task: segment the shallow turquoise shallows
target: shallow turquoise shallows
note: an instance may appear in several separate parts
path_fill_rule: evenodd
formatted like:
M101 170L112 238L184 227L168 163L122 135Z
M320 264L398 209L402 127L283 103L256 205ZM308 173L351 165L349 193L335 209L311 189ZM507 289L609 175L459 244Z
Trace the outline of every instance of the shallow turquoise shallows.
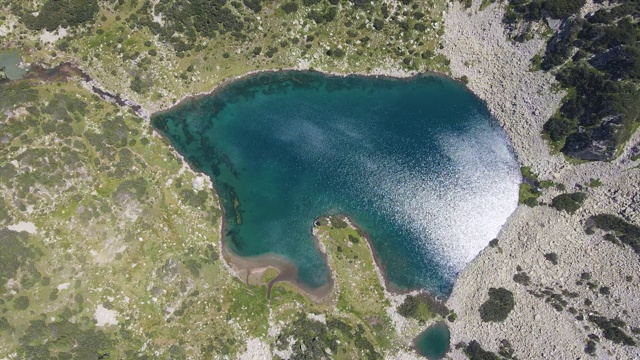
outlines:
M459 83L437 76L422 76L404 80L379 77L335 77L312 72L285 71L253 75L230 83L211 95L187 100L172 110L153 116L153 123L196 168L211 176L220 196L225 214L225 241L232 250L243 256L274 254L289 260L298 267L300 280L311 288L319 287L328 280L328 269L312 238L313 223L316 218L330 214L346 214L369 235L384 271L391 284L400 289L424 288L441 295L449 294L456 275L497 233L516 206L520 174L507 138L480 100Z
M414 341L417 352L421 355L426 357L431 360L435 360L442 359L449 349L450 343L450 333L446 324L442 323L437 323L420 334Z
M19 53L15 51L7 51L5 52L0 52L0 69L4 69L4 72L8 79L13 80L17 80L21 78L25 75L27 71L19 67L20 62L22 61L21 57Z

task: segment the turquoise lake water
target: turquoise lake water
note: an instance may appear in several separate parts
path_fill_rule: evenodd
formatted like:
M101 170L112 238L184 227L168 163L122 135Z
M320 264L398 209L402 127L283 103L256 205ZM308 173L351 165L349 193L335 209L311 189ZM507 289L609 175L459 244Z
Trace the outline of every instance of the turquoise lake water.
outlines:
M431 360L437 360L442 359L449 349L450 345L450 333L446 324L442 323L437 323L426 330L417 337L414 341L417 352L421 355Z
M28 72L24 69L22 69L18 66L22 60L20 54L15 51L6 51L4 52L0 51L0 69L4 68L4 71L8 79L12 80L16 80L21 78Z
M325 283L329 275L327 267L312 238L313 220L325 214L347 214L369 235L387 278L399 289L423 288L442 295L449 294L457 273L494 238L517 204L520 173L507 138L481 101L459 83L439 76L423 76L406 79L355 76L343 77L326 76L318 73L287 71L254 75L232 82L210 95L188 100L171 110L154 116L152 122L196 168L211 176L221 199L226 218L224 239L231 249L242 256L273 254L282 256L298 266L300 281L313 288Z

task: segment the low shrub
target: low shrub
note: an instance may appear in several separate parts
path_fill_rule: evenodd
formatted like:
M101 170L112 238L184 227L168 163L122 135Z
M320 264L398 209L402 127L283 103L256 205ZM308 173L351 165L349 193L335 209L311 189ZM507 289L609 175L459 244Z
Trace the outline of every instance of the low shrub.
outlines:
M449 311L445 304L433 297L427 294L420 294L415 296L410 295L406 297L404 302L398 307L398 313L407 318L413 318L417 320L428 320L435 314L445 317L449 315Z
M595 227L602 230L614 232L618 240L624 244L628 245L633 249L636 254L640 255L640 227L629 223L623 219L611 214L600 214L591 217L587 220L586 227L588 229Z
M500 357L494 353L483 349L481 345L475 340L472 340L469 344L464 346L464 350L463 351L467 357L471 360L500 360Z
M299 5L295 2L289 2L282 5L281 8L286 14L291 14L289 13L297 12L299 8Z
M488 292L490 298L482 304L479 309L481 319L485 322L501 322L505 320L513 309L515 305L515 301L512 292L504 288L490 288Z
M30 303L29 297L25 296L20 296L14 299L13 306L15 310L25 310L29 307Z
M572 214L580 208L584 202L586 198L586 194L581 192L576 192L574 193L562 194L557 196L553 198L551 206L559 211L565 211Z
M602 331L605 338L613 342L618 344L622 344L626 346L635 346L636 342L623 331L622 328L626 327L626 323L618 318L610 319L606 318L602 316L594 315L590 315L588 320L598 326Z
M531 280L527 273L523 272L518 272L513 276L513 280L518 283L522 285L528 286L530 284L530 280Z
M549 261L554 265L557 265L558 263L558 255L555 253L548 253L544 255L545 259Z

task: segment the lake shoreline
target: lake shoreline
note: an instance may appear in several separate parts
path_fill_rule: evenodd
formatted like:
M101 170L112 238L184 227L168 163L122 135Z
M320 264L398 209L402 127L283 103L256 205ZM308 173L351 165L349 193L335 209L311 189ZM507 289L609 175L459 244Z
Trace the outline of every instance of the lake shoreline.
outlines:
M332 293L332 284L335 271L331 269L328 283L316 289L311 288L300 282L296 275L297 269L290 260L282 256L273 254L245 257L235 253L222 239L220 251L228 264L228 268L240 279L247 283L249 274L260 271L269 267L276 269L281 274L268 284L269 290L276 282L283 281L289 282L304 293L314 301L322 301ZM152 114L149 120L182 106L186 106L200 98L214 95L240 80L262 74L288 72L318 74L328 77L359 77L386 78L396 81L410 81L416 78L425 77L443 78L452 81L456 81L445 75L430 72L426 73L409 72L401 73L395 72L380 74L339 74L312 70L287 69L283 70L260 70L229 78L222 81L209 91L186 96L181 99L165 110L161 110ZM402 288L391 282L385 274L385 269L376 251L369 235L358 226L348 214L336 214L332 216L343 217L353 229L360 231L365 239L381 284L388 295L403 297L408 294L417 294L422 293L444 302L449 294L437 294L425 288ZM212 183L211 189L218 197L214 179L202 171L198 170L181 154L173 148L174 152L194 171L200 173ZM326 250L316 236L313 238L314 244L324 259L324 263L328 265ZM220 236L224 240L226 214L223 214ZM154 128L154 132L163 138L169 140L166 136ZM485 103L474 94L470 93L474 97ZM323 215L316 219L328 217Z
M396 80L410 80L417 77L441 77L466 85L460 80L449 75L436 72L423 72L379 69L366 73L362 72L344 73L296 67L279 69L268 69L254 70L240 75L227 78L219 82L210 90L184 96L169 106L160 108L146 108L122 95L110 93L77 64L73 62L65 62L49 70L63 69L63 78L77 76L81 78L83 86L100 97L121 107L130 108L135 114L150 122L154 116L167 112L201 98L215 94L234 82L253 76L266 73L287 72L307 72L321 74L325 76L348 77L381 77ZM280 274L274 283L269 284L269 288L278 281L289 282L315 301L321 301L326 298L332 293L333 271L329 269L331 286L324 285L317 289L309 288L299 281L295 275L298 271L292 263L285 258L277 255L267 254L254 257L244 257L234 253L223 241L225 225L221 224L220 237L220 251L224 258L226 267L242 281L242 272L249 273L265 267L271 267L278 270ZM384 269L369 237L365 232L365 238L385 292L389 295L398 295L403 297L408 294L414 294L423 293L441 300L446 301L450 294L443 299L438 295L433 294L427 289L402 289L390 282L384 274ZM215 197L219 199L213 180L205 173L196 169L185 157L172 147L172 152L195 173L199 173L211 182L211 188ZM28 74L26 78L41 78L45 76L51 76L42 68L36 66L33 76ZM314 236L315 245L320 251L326 263L327 254L318 239ZM350 225L355 229L359 228L348 215L342 215L348 220ZM154 134L166 140L170 140L152 126ZM488 107L487 101L476 93L471 93ZM492 118L494 113L490 110ZM505 126L500 122L501 127Z
M465 84L459 79L455 78L443 73L428 71L429 72L406 71L380 71L367 73L363 72L343 73L339 72L325 71L319 69L291 67L292 68L272 69L262 69L249 71L243 74L226 78L217 83L211 90L186 95L177 100L170 105L157 108L153 107L145 111L149 116L145 118L149 120L157 115L169 112L190 102L195 101L203 97L207 97L216 94L234 82L258 75L272 73L300 72L301 73L314 73L330 77L343 77L386 78L392 80L410 80L419 77L440 77L463 84ZM486 102L474 93L472 94L477 97L486 104Z

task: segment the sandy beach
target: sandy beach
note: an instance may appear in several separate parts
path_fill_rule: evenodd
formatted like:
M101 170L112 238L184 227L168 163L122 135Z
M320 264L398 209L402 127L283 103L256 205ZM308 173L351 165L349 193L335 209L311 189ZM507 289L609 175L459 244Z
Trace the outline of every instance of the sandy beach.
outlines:
M272 268L278 270L278 275L268 283L268 295L274 283L281 282L288 282L295 286L308 296L312 301L319 302L327 301L333 291L333 278L331 278L322 286L318 288L310 288L300 281L298 277L298 270L292 263L281 257L272 254L268 254L252 257L244 257L236 254L221 240L221 246L223 257L229 266L232 272L240 279L249 283L249 276L260 276L267 268Z

